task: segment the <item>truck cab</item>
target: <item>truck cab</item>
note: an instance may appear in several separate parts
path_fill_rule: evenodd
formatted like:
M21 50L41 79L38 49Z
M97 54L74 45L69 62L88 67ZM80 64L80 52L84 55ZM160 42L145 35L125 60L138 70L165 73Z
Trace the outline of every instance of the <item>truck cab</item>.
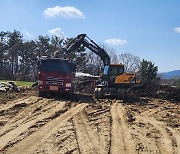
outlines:
M66 94L72 97L74 93L74 87L75 69L75 65L71 62L69 60L57 58L52 58L48 59L44 59L39 62L38 82L38 88L39 96L44 96L47 94L53 93Z

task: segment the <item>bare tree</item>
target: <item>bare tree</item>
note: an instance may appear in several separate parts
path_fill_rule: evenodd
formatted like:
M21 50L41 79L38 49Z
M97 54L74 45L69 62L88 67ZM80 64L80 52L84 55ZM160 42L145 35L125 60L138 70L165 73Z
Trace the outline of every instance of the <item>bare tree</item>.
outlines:
M125 65L124 68L125 68L125 72L137 72L139 70L140 62L140 58L137 56L135 56L129 53L124 53L120 55L119 56L119 62Z
M106 45L102 45L102 47L109 55L111 59L111 63L118 64L119 62L118 57L114 49L112 48L107 47Z
M100 57L91 51L88 51L87 56L87 57L86 72L94 75L99 75L101 72L101 68L103 68L103 63Z
M104 65L102 59L97 55L91 51L88 51L87 57L88 61L86 71L91 74L95 75L99 75L102 71L102 69ZM108 47L104 45L100 45L102 49L103 49L108 53L111 58L111 62L114 63L118 63L118 57L115 52L113 48L108 48Z

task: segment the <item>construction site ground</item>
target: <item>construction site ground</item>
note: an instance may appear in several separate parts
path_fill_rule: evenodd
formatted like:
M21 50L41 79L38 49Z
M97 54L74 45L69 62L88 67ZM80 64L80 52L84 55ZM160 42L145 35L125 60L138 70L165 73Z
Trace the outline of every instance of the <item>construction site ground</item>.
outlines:
M72 100L69 100L65 97L50 97L46 98L38 97L36 90L28 90L20 93L8 93L1 95L0 100L0 153L5 154L26 154L39 153L54 154L58 153L67 154L73 153L92 154L98 153L99 154L114 154L123 153L127 154L144 153L176 154L180 153L180 102L176 101L169 101L162 99L142 97L133 101L125 100L116 100L116 98L95 100L91 94L76 93L76 98Z

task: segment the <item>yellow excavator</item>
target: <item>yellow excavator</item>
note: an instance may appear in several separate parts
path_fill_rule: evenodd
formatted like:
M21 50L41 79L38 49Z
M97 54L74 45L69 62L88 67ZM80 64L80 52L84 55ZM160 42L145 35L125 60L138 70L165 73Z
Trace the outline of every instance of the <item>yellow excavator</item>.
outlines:
M95 86L94 95L96 99L98 99L102 98L107 95L112 96L114 96L115 95L118 99L123 98L124 98L125 92L129 89L138 84L137 80L136 79L136 73L128 73L124 71L124 65L122 64L111 64L110 56L108 54L105 50L98 45L85 34L80 34L75 38L64 48L66 57L72 53L73 52L77 52L79 48L83 46L89 49L96 54L101 58L104 64L103 72L99 81L96 82Z

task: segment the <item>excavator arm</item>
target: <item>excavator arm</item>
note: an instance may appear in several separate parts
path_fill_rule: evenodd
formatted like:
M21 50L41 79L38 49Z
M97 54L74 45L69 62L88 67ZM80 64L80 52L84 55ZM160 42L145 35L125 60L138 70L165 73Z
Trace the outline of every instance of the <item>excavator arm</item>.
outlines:
M77 51L78 48L82 46L83 46L89 49L96 54L101 58L104 64L104 66L109 65L110 65L110 58L108 54L104 49L99 46L85 34L81 34L79 35L70 42L68 44L65 48L66 48L66 54L71 54L69 53Z

